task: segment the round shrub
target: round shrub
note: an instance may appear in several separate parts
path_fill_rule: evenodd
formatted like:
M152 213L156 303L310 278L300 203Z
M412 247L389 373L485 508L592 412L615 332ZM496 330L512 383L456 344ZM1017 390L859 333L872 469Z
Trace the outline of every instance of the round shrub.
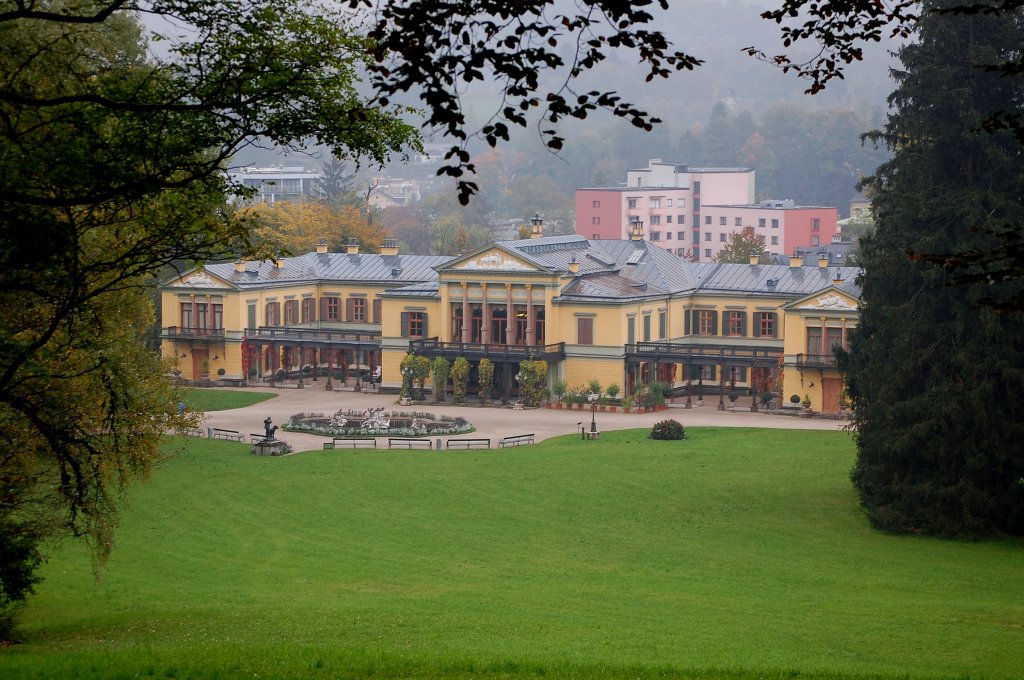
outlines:
M654 425L648 437L655 440L681 440L685 438L685 430L683 425L679 422L673 419L669 419L658 422Z
M801 398L797 394L793 394L789 399L790 402L794 404L798 404L801 402Z

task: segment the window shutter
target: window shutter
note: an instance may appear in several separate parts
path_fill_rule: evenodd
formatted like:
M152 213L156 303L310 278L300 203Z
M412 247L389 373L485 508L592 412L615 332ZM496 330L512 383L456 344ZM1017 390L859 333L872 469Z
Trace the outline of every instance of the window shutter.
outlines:
M425 311L421 313L422 323L422 337L426 338L430 337L428 329L428 315Z
M740 335L745 336L747 335L747 312L737 312L740 316Z
M718 335L718 310L711 312L711 335Z
M372 318L373 323L377 324L381 323L381 319L382 301L380 298L375 298L373 301L373 305L372 309L373 319Z
M753 318L753 324L752 333L753 337L761 337L761 325L763 317L763 313L755 312Z
M319 298L320 316L320 320L327 320L327 299L328 298L324 297Z
M345 320L349 322L354 321L354 298L347 298L345 302Z
M400 316L401 322L401 328L400 335L403 337L409 337L409 312L401 312Z
M773 312L769 314L770 316L772 328L772 337L777 339L778 335L778 328L777 313Z
M689 336L691 333L691 313L687 311L684 315L684 335Z

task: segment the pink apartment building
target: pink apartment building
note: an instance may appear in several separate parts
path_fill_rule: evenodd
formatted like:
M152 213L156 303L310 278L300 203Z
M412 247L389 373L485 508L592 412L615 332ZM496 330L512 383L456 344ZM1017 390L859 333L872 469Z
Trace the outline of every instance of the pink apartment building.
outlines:
M739 204L752 203L754 198L754 170L747 168L692 168L651 159L646 169L628 170L626 183L622 186L578 189L576 193L577 233L587 238L616 240L629 238L632 220L643 221L645 239L680 256L698 260L702 259L701 239L703 219L702 204Z
M839 233L838 210L834 208L815 206L796 206L792 200L766 200L754 205L704 205L702 212L701 239L701 260L707 261L715 258L726 244L730 234L751 227L761 239L770 254L790 255L799 247L814 247L831 243L835 235Z

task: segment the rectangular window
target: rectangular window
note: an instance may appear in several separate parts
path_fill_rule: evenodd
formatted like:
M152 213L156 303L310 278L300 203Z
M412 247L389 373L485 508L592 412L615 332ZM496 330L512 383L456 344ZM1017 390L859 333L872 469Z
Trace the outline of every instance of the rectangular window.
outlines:
M293 195L301 193L301 180L297 178L286 178L282 180L282 186L284 193Z
M666 232L666 240L672 240L673 236L673 233L671 232Z
M766 225L766 218L759 218L758 221L758 227L764 228Z
M257 328L257 309L255 303L249 303L247 306L247 312L248 324L247 328L252 329Z
M693 194L696 195L700 194L701 188L701 182L696 180L693 184Z
M650 240L653 241L660 241L660 232L656 232L652 231L650 236Z
M600 225L600 217L592 217L592 225Z
M739 227L743 226L742 225L742 217L738 217L734 219L734 226Z
M717 335L717 312L713 310L696 310L697 318L696 326L698 335Z
M704 253L706 258L710 258L712 257L712 253L711 249L705 249Z
M822 328L807 328L807 355L818 356L823 355L822 338Z
M778 245L779 243L779 237L777 236L772 236L771 239L771 244L774 245Z
M594 342L593 327L593 318L589 317L577 317L577 344L584 345L592 345Z
M685 240L685 232L681 231L677 232L676 236L678 240Z
M818 235L813 235L812 238L812 246L819 246L820 244Z
M659 215L651 215L649 219L650 219L650 224L651 226L660 225L661 223L661 216Z
M312 298L307 298L302 300L302 322L307 323L314 322L316 318L315 300Z
M596 200L592 201L592 208L600 208L601 204L599 200Z
M630 198L628 199L627 200L627 209L636 209L637 207L637 199L635 198Z
M427 316L426 312L416 311L411 312L401 312L400 318L401 322L401 333L403 337L418 338L426 337L427 331Z
M710 232L705 232L704 236L704 240L707 241L711 241L712 239L712 233Z
M671 215L666 215L666 224L672 224L673 220L673 216Z
M375 298L373 301L373 315L372 322L376 324L380 324L382 319L382 300L379 298Z
M776 324L776 313L772 312L755 312L754 319L754 330L757 337L777 337Z
M353 298L349 297L346 302L346 321L364 323L367 321L367 300L364 298Z
M277 302L271 302L266 304L265 313L265 326L280 326L280 304Z
M649 208L657 209L661 207L661 198L660 197L656 198L649 198Z
M643 341L648 342L651 340L651 314L643 314Z
M841 328L826 328L826 334L827 344L826 342L827 353L831 356L835 348L844 348L843 337L843 333Z
M720 226L726 226L727 224L727 217L723 216L720 216L719 221Z
M712 218L710 215L706 215L708 216L705 216L705 224L707 225L711 225L712 223Z
M745 324L746 320L746 313L742 311L725 311L724 327L725 335L732 336L746 336Z
M719 236L719 241L722 242L727 242L727 235L724 233L720 233Z
M286 300L284 306L284 325L293 325L298 323L298 300Z
M321 297L322 306L321 315L321 319L325 321L340 321L340 298L331 296L322 298Z
M183 302L181 305L181 327L185 329L193 328L193 319L192 312L193 306L191 302Z
M677 215L677 223L681 226L685 226L686 222L686 217L684 214L681 214Z
M627 344L633 344L636 342L635 338L636 334L635 321L635 316L627 316Z
M812 221L812 230L816 231L820 230L820 219L818 218L813 218Z
M778 228L779 226L779 220L777 219L772 219L771 222L771 227L774 228Z
M666 200L666 207L673 207L673 199L670 198Z

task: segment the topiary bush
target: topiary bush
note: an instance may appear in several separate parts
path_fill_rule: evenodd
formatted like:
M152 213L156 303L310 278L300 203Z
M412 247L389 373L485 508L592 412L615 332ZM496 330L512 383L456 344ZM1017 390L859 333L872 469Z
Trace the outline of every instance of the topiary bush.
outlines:
M649 435L649 439L660 440L681 440L685 438L685 430L683 425L679 422L673 419L668 419L659 422L654 425Z

